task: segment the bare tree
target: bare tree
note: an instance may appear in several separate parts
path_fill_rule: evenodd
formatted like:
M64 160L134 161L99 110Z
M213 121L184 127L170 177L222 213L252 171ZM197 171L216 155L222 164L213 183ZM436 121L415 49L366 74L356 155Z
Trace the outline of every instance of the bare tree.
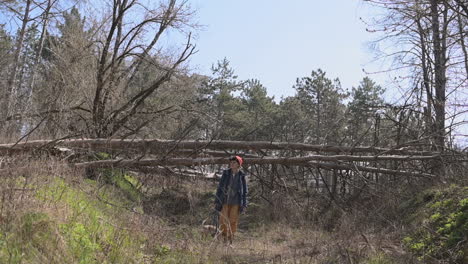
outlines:
M99 6L99 14L86 22L77 10L63 13L51 11L59 0L48 0L39 3L27 0L21 14L22 26L15 44L13 65L9 75L7 88L2 106L4 120L17 121L28 118L28 125L23 126L24 134L36 120L46 120L47 126L41 129L50 131L53 135L62 130L61 136L76 132L92 137L108 137L116 134L125 135L136 133L151 122L163 109L154 109L158 91L165 86L170 87L175 85L167 83L185 75L183 64L195 52L191 32L198 26L192 22L193 13L187 1L172 0L155 2L139 0L128 0L110 1ZM26 87L26 100L22 104L28 106L28 111L13 110L15 89L21 64L22 49L29 22L40 17L41 26L37 42L32 53L28 55L33 65L27 68L27 74L21 87ZM169 32L185 37L184 44L174 42L169 45L165 38ZM63 15L58 20L57 27L48 32L48 25L52 16L59 13ZM13 5L8 1L11 10L15 10ZM109 13L101 12L109 7ZM82 5L82 10L88 7Z
M388 12L382 19L375 21L372 31L384 33L379 41L395 43L389 51L382 53L384 58L394 58L396 63L391 70L407 70L411 73L415 88L409 88L408 97L419 94L415 89L423 88L424 96L416 96L417 100L425 101L424 109L427 131L431 136L432 148L443 152L447 144L447 135L452 129L448 123L447 114L451 102L456 104L458 92L468 84L466 75L461 72L466 72L466 60L464 54L466 50L463 30L466 26L466 20L460 19L463 8L463 1L441 0L407 1L390 1L369 0L365 1L383 8ZM436 162L435 167L437 174L444 175L442 162ZM454 113L450 118L457 118L458 114ZM406 97L404 101L411 101ZM418 101L415 105L421 105Z
M137 110L143 107L146 100L168 81L179 68L194 52L195 47L191 42L191 34L187 33L187 41L178 54L171 56L163 53L160 43L164 33L170 29L183 29L194 25L189 24L192 13L188 7L187 1L181 1L171 0L161 4L155 9L149 9L136 0L113 1L111 8L112 14L110 18L106 20L102 26L105 34L104 39L98 48L99 56L96 77L96 83L90 107L91 118L90 133L93 137L108 137L117 133L137 114ZM151 68L155 77L142 87L131 87L138 74L146 66Z

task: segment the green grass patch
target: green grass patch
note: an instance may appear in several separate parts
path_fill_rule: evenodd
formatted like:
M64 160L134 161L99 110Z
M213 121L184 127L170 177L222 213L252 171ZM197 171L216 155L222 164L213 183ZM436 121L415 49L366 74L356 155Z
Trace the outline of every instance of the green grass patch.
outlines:
M49 218L47 214L36 212L30 212L23 215L16 221L12 224L8 230L3 230L0 234L0 263L42 263L46 262L57 263L67 257L65 251L61 255L53 254L60 251L60 236L57 223Z
M395 262L384 254L382 253L379 254L377 254L368 258L368 260L363 263L370 264L392 264Z
M119 214L119 209L92 198L82 191L74 188L61 179L57 179L55 182L41 189L37 193L37 197L46 202L51 202L65 207L69 209L67 220L59 225L59 230L66 243L66 248L73 261L79 263L98 263L107 260L113 263L139 263L139 259L144 255L140 252L140 244L141 246L145 239L124 229L118 229L119 222L115 220L115 216ZM111 195L107 194L106 198L111 200ZM124 213L121 209L120 213Z

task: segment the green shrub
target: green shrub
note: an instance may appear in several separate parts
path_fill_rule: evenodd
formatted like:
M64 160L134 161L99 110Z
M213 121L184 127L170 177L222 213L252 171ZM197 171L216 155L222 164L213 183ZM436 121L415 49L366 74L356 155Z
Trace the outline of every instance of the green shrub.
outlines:
M61 231L65 236L67 240L69 249L70 249L74 257L81 263L96 263L96 258L95 256L100 249L97 239L90 233L89 229L85 227L82 223L75 222L73 223L61 225Z
M134 203L138 203L142 201L143 196L140 191L141 183L134 177L121 169L109 169L99 169L98 171L101 176L100 179L103 182L117 187L120 191L130 202Z
M448 261L452 263L461 263L468 256L465 256L468 246L466 239L468 236L468 189L452 185L444 190L430 191L424 194L425 197L431 197L431 199L424 199L426 203L420 211L413 214L423 215L422 219L417 219L419 225L414 232L404 238L403 243L408 249L417 255L420 260L435 259Z

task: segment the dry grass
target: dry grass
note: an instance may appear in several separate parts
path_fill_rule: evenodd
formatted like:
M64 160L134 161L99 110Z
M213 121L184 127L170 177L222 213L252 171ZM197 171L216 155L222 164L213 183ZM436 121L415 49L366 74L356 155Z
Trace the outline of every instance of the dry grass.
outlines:
M201 222L210 214L212 207L212 194L217 184L199 180L191 181L182 181L154 175L138 176L138 181L144 181L146 177L151 177L152 188L140 189L145 197L153 197L154 211L145 213L142 207L147 199L131 201L118 186L84 179L83 172L71 170L66 164L52 160L31 160L26 157L4 164L0 186L2 197L0 211L1 242L0 260L12 263L120 263L385 263L389 259L410 260L401 249L397 234L377 231L359 222L363 220L354 214L344 215L337 219L333 231L323 231L322 223L301 219L290 219L296 215L280 219L274 214L264 215L268 210L267 205L258 200L253 199L254 205L241 219L240 229L234 242L234 248L224 246L222 242L205 235ZM25 217L35 212L39 218L31 222L29 227L25 229ZM168 215L164 206L179 206L176 215ZM27 242L25 238L44 242L42 245ZM171 195L178 198L170 203ZM167 190L179 190L176 192L167 192ZM25 230L31 233L24 235ZM161 196L164 190L166 196Z

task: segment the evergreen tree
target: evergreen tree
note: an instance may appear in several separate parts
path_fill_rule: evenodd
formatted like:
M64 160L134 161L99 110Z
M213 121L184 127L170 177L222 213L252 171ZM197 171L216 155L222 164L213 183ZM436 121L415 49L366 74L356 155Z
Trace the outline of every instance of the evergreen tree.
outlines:
M0 69L0 87L7 87L8 71L10 67L13 59L12 55L13 42L12 38L5 29L4 25L0 24L0 65L3 65ZM5 89L0 89L0 102L4 102L3 98L7 95Z
M373 145L375 142L375 137L379 131L376 131L376 122L379 122L380 118L377 114L382 107L383 102L382 95L384 90L372 80L366 76L357 88L352 87L351 100L348 105L348 124L347 135L350 140L352 145Z
M275 119L274 118L277 112L277 107L273 97L268 97L266 89L258 80L248 80L241 94L241 102L245 107L245 111L238 117L241 122L241 129L239 132L239 140L274 140L276 134L274 128Z
M274 132L278 134L278 140L288 142L305 142L308 137L310 128L310 121L304 107L303 106L301 98L297 95L288 97L282 99L279 105L279 111L275 119L276 128Z
M310 143L319 144L331 144L340 142L341 140L344 127L344 113L345 107L342 101L347 97L341 86L339 79L332 80L326 77L326 73L320 69L316 71L312 71L311 76L298 79L294 87L297 91L297 95L305 112L308 119L308 129L305 141Z
M240 114L244 109L242 104L239 98L234 96L234 93L239 92L244 87L245 82L238 81L233 69L229 66L229 62L226 58L221 61L218 61L217 64L212 66L212 77L205 81L200 88L199 102L204 111L210 117L207 121L205 133L204 137L208 139L232 139L236 137L233 132L237 130L238 127L243 123L239 120Z

